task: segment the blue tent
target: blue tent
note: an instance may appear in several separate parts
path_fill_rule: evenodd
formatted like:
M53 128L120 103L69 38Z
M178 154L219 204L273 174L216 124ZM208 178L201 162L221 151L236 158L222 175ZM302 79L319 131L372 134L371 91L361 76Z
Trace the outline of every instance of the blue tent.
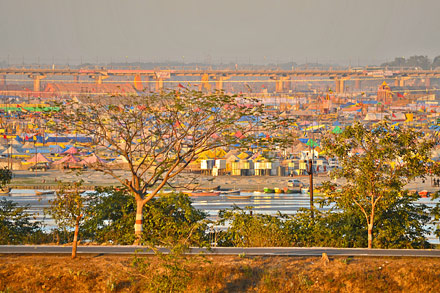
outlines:
M347 103L346 103L340 106L341 108L345 108L356 104L349 102Z
M361 101L357 103L368 104L372 104L373 105L378 103L378 101L372 100L369 100L365 101Z
M31 154L40 153L45 154L49 154L51 153L51 149L49 148L44 148L38 147L40 148L35 148L27 150L27 152Z

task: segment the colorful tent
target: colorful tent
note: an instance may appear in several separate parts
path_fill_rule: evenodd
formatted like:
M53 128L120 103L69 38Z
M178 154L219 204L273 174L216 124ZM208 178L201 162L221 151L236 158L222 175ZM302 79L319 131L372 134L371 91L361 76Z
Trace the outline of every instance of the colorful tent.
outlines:
M71 147L62 153L65 154L69 154L71 155L78 154L78 149L73 146Z
M25 162L28 163L40 163L38 162L48 163L51 161L45 157L45 156L40 153L37 153L37 154Z
M320 145L319 144L313 140L311 139L310 138L306 144L307 145L311 147L315 147Z
M214 158L218 159L220 158L224 158L226 154L226 151L221 148L217 148L210 151L212 153L213 157Z
M332 133L337 134L339 134L343 132L341 128L338 126L336 126L332 131Z
M23 144L22 148L25 149L31 149L35 148L35 147L34 143L27 141Z
M83 159L80 163L80 164L87 165L95 164L99 163L100 164L104 164L106 163L105 160L104 160L100 158L95 154L93 153L92 155Z
M242 160L245 160L249 158L251 156L247 153L245 152L241 152L243 153L240 153L237 157Z
M49 146L50 150L50 152L54 154L58 154L63 153L63 149L64 150L61 146L57 145L52 145L54 146Z
M66 156L59 160L54 162L54 164L59 165L57 164L62 164L79 163L80 161L80 160L74 156L70 154L69 154Z
M16 148L17 147L10 145L7 149L2 152L2 155L19 155L23 154L21 150L22 149Z
M112 162L117 163L128 163L128 161L124 156L120 155Z

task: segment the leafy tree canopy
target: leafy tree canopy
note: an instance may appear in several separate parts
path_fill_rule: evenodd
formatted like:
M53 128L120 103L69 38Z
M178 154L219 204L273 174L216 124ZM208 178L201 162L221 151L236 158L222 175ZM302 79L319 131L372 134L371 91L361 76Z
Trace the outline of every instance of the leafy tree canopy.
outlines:
M9 169L5 167L6 168L0 169L0 188L2 188L8 184L9 184L12 179L12 171Z
M170 247L185 246L203 246L207 245L207 239L205 233L207 228L206 215L205 213L193 207L187 195L171 193L169 194L161 194L160 197L153 198L145 208L143 216L143 232L141 243L153 246L157 245ZM122 189L104 188L91 195L90 212L91 217L87 219L81 228L87 238L100 243L131 244L135 237L132 232L132 228L135 224L136 202L126 189Z
M374 224L378 218L379 214L383 214L392 207L391 203L395 202L396 198L407 196L404 190L406 184L418 177L424 177L429 170L438 173L438 164L434 164L430 159L431 151L435 143L433 140L425 138L421 132L406 128L393 126L386 122L382 122L369 127L357 122L347 128L340 134L328 134L323 141L323 147L327 155L337 158L341 168L333 171L332 177L344 178L345 182L337 192L333 185L327 182L324 187L328 195L339 203L339 207L346 209L355 205L364 215L368 232L368 246L372 248L372 233ZM384 211L378 214L378 209ZM382 217L381 222L387 219Z

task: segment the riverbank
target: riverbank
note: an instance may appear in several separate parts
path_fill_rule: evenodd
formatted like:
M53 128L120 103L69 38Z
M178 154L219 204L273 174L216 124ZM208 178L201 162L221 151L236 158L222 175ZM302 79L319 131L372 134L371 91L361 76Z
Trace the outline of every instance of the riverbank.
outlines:
M150 256L141 261L147 271L143 272L140 266L133 266L134 256L86 255L73 260L66 256L53 255L49 256L20 256L0 255L0 291L5 292L23 291L28 292L131 292L150 291L154 288L173 285L185 292L290 292L298 291L323 292L432 292L440 291L440 259L433 258L335 257L326 261L319 257L273 257L195 256L177 259L179 271L166 270L166 264L158 257Z

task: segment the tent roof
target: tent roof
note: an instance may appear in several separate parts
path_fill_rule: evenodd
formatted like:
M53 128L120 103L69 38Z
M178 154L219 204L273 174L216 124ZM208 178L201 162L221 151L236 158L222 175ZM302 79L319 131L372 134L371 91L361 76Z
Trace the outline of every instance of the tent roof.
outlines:
M23 149L30 149L35 148L35 147L34 143L32 143L28 141L26 141L22 146Z
M55 162L54 163L54 164L71 163L76 163L80 162L80 160L71 154L68 154L68 155L59 160Z
M34 163L43 162L47 163L51 161L45 157L45 156L40 153L37 153L37 154L25 162L30 163Z
M70 155L76 154L78 153L78 149L73 146L71 147L62 153L65 154L72 154Z
M104 164L106 162L103 159L99 158L96 154L92 153L92 155L83 159L83 160L79 163L88 165L91 164L100 163Z
M11 155L20 154L22 153L21 149L19 149L13 146L9 146L7 149L2 152L2 154L6 155L11 154Z
M244 152L243 152L238 155L237 156L239 159L244 160L249 158L250 157L248 153Z
M51 145L53 146L49 146L49 147L51 151L51 153L62 153L64 149L61 146L57 145Z

